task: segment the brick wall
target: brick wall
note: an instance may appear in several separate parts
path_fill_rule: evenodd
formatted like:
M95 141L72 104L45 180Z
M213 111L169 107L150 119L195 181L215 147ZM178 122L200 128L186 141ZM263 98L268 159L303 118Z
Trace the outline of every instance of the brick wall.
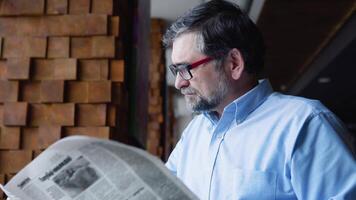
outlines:
M165 24L163 20L157 19L151 19L151 31L150 35L151 47L151 60L149 68L149 83L148 120L147 141L146 143L147 151L153 154L163 158L164 156L164 138L165 134L164 121L165 123L164 114L164 93L166 85L165 80L165 67L164 50L162 46L161 38L165 28Z
M117 138L121 131L125 129L125 124L117 124L126 117L126 103L127 93L124 86L124 62L118 49L119 39L119 25L120 19L114 8L115 0L0 0L0 182L5 182L50 144L63 137L76 134L89 135L102 138Z

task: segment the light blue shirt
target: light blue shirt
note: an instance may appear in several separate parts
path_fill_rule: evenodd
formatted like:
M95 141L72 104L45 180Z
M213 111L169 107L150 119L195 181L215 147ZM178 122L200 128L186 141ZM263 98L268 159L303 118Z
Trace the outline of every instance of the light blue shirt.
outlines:
M268 81L264 80L253 89L227 106L220 119L209 113L205 113L197 116L190 122L165 165L197 195L202 199L220 200L227 199L251 199L255 200L272 199L300 199L315 200L338 199L356 199L356 165L355 158L340 136L347 132L338 119L318 101L293 96L283 95L273 91Z

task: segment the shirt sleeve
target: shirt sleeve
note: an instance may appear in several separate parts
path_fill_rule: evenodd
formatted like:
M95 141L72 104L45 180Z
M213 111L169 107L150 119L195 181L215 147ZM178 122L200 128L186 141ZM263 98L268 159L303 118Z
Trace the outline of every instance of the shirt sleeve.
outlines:
M291 179L295 194L297 195L298 199L305 199L309 200L318 199L337 199L350 200L356 198L356 164L355 157L350 149L343 140L343 134L347 134L346 130L336 117L331 113L320 113L310 118L304 125L300 132L296 141L291 159Z
M177 169L179 164L180 158L182 154L183 147L184 135L182 135L182 136L178 142L177 143L175 147L169 157L168 160L165 165L176 177L177 175Z

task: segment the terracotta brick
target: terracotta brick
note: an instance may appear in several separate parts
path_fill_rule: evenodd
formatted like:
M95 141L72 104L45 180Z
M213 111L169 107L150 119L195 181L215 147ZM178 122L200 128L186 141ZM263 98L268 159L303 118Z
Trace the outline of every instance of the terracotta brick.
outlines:
M2 56L2 37L0 37L0 59Z
M88 82L84 82L70 81L72 82L68 82L67 87L68 89L66 90L67 96L67 101L77 103L87 103L88 101Z
M43 14L44 10L45 0L2 0L0 3L0 15L38 15Z
M79 104L77 108L77 125L80 126L105 126L106 124L106 104Z
M56 80L46 80L41 82L41 90L40 94L41 98L41 102L63 102L64 88L64 81Z
M66 103L64 104L53 104L49 105L41 104L33 104L31 105L30 120L30 125L33 126L73 126L74 124L74 113L75 109L74 104L70 103Z
M0 174L0 184L5 185L5 175L4 174ZM2 190L0 190L0 199L2 199L4 194Z
M17 33L17 28L14 24L17 22L17 18L9 17L0 17L0 36L13 36ZM5 37L4 39L3 37L2 42L4 44ZM4 51L4 49L3 48L2 51L2 55ZM12 35L11 34L12 32Z
M115 55L115 37L113 36L95 36L97 37L93 37L92 44L93 44L92 49L93 47L92 52L93 56L98 57L106 57L113 58Z
M92 54L92 42L93 38L91 37L75 37L71 38L71 57L78 58L89 58L93 57Z
M68 12L68 0L47 0L47 4L46 11L47 14L67 14Z
M99 15L89 14L87 15L60 15L52 16L32 17L0 18L0 36L4 36L6 42L6 37L21 36L41 37L54 36L81 36L102 35L106 35L108 31L108 19L106 15Z
M152 154L157 155L158 152L157 151L158 149L157 148L159 145L159 141L156 139L151 139L147 140L146 144L146 148L148 152Z
M0 106L0 125L1 125L5 124L3 122L3 119L4 107L1 103Z
M3 52L3 57L7 58L11 58L13 57L17 58L30 57L45 57L46 55L46 45L47 43L46 38L38 37L8 37L4 39Z
M119 82L123 82L124 80L124 61L122 60L112 60L110 63L110 80Z
M120 20L119 16L114 16L110 17L110 23L109 30L109 34L116 37L119 37L120 29Z
M75 109L75 107L73 103L67 103L65 104L54 104L50 105L50 113L49 122L51 122L47 125L55 125L72 126L74 125Z
M92 13L99 14L103 14L112 15L113 13L113 0L92 0Z
M107 80L108 78L108 69L109 63L107 59L98 59L94 60L90 59L91 60L79 60L78 79L81 80Z
M115 127L116 125L116 107L118 106L110 104L108 105L107 114L107 121L109 126L111 127Z
M12 79L23 80L29 79L30 69L30 58L8 58L6 64L6 78L10 80Z
M159 131L160 129L160 124L157 122L149 122L148 125L147 124L149 130Z
M161 79L161 74L156 72L156 73L151 74L150 81L154 83L155 82L159 82Z
M18 127L1 127L0 130L0 149L19 149L20 141L20 128Z
M28 103L26 102L6 102L8 103L4 103L4 114L3 118L4 122L4 125L11 126L24 126L26 125L27 117Z
M147 135L147 139L150 140L157 140L155 139L159 138L160 134L160 131L152 130L148 130Z
M69 0L69 13L72 14L86 14L90 12L90 0Z
M78 58L113 58L115 55L115 38L112 36L94 36L92 37L73 37L71 41L71 57Z
M47 125L50 123L49 114L51 111L49 106L44 104L31 104L30 106L30 110L29 115L30 113L29 122L30 126L34 126Z
M0 80L6 80L6 61L4 60L0 60ZM1 45L0 48L1 50Z
M41 20L41 17L18 17L14 18L0 18L1 25L9 27L14 30L12 30L12 34L7 30L2 30L1 34L5 36L26 36L30 37L39 36L43 36L45 35L40 35L41 31L42 33L44 29L43 23L43 20ZM14 27L11 27L11 23L12 25Z
M38 146L39 128L31 128L25 127L27 128L23 128L22 133L21 148L26 150L30 150L39 149Z
M17 81L12 81L0 80L0 102L14 102L18 100L19 86L19 82Z
M42 59L37 59L34 61L33 72L33 79L36 80L75 80L77 75L77 63L76 59L48 59L50 60Z
M47 57L50 58L68 58L70 54L69 53L69 45L70 47L69 41L70 43L69 37L49 37L48 40L48 48Z
M153 105L149 106L148 111L149 114L157 114L162 112L162 106L161 105L151 106Z
M47 34L48 36L52 35L53 36L81 36L102 35L106 35L108 32L108 19L106 15L97 15L89 14L87 15L71 15L57 16L53 16L46 18L47 22L47 27L49 27Z
M31 103L39 103L41 99L41 94L40 90L41 85L39 81L23 81L22 83L21 81L20 92L20 99L23 101Z
M77 60L75 59L64 59L62 60L58 60L54 61L56 66L54 70L54 79L57 80L76 80L77 74Z
M79 135L83 135L95 137L99 138L108 139L110 138L110 128L108 127L65 127L64 130L64 135L66 136Z
M32 152L27 150L19 150L17 151L0 151L0 164L1 162L0 169L0 173L15 173L21 170L26 165L31 161L32 157Z
M34 63L32 69L32 75L31 75L33 80L55 80L54 73L54 68L57 67L59 67L54 65L55 61L52 60L36 59L35 58Z
M38 144L38 148L42 149L46 148L61 138L61 127L59 126L41 126L39 127Z
M91 81L93 82L89 82L88 89L88 100L90 103L94 103L111 102L111 81Z

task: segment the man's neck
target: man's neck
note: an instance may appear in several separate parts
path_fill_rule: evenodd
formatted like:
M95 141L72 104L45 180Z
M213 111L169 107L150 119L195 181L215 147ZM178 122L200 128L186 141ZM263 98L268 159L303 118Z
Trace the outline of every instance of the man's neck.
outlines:
M215 111L218 118L220 119L226 106L230 104L230 103L234 101L238 98L242 96L252 89L258 85L258 83L257 79L253 79L255 80L252 80L246 84L238 88L235 88L235 90L231 90L231 91L226 97L213 111Z

